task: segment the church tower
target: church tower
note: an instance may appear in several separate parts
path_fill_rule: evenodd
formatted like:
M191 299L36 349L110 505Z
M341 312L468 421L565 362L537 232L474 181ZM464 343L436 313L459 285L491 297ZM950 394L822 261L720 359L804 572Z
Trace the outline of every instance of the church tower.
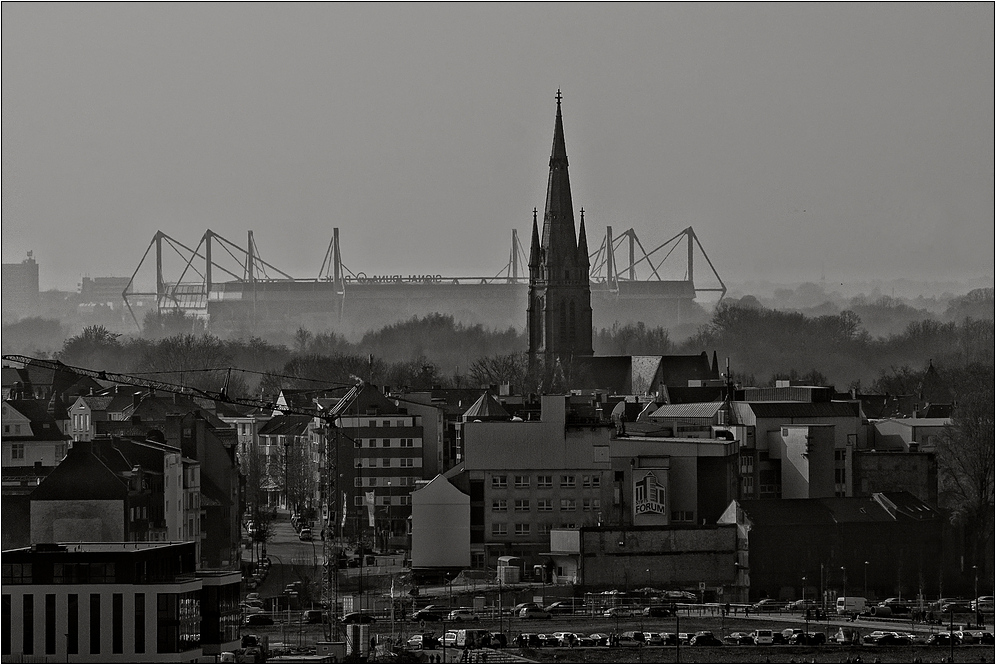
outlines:
M540 236L536 212L534 208L529 267L529 298L527 310L527 323L530 362L534 364L540 357L551 363L557 359L567 361L573 357L592 356L592 318L588 250L582 208L579 233L576 237L561 108L561 95L558 89L555 127L542 231Z

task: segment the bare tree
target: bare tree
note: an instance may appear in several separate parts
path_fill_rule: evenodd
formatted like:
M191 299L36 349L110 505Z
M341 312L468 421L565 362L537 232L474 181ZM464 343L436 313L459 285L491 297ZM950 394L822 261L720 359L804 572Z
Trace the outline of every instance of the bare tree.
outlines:
M966 367L957 383L959 399L953 415L951 425L947 426L936 447L938 465L941 505L949 511L953 523L962 526L965 531L970 560L983 571L991 564L991 551L984 557L985 545L993 538L994 488L994 409L993 367L977 363Z

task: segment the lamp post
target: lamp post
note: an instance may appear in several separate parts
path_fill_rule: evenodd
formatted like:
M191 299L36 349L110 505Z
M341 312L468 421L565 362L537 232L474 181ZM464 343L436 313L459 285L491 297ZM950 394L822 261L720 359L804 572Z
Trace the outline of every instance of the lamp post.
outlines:
M978 566L973 564L974 578L974 598L973 603L975 611L975 622L976 626L981 626L981 611L979 602L978 587Z
M841 565L842 575L842 595L845 599L844 607L846 611L847 606L846 595L847 597L846 590L846 585L847 581L846 572L846 567Z
M867 600L868 595L867 578L867 568L869 564L869 561L864 561L864 595Z

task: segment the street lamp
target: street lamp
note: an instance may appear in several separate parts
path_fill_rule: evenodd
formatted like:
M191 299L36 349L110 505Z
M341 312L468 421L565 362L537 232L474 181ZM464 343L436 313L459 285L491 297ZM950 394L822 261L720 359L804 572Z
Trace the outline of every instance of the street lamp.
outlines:
M977 626L981 626L981 611L978 592L978 566L973 564L974 578L974 598L973 603L975 611L975 623Z
M847 581L846 572L846 567L842 566L841 567L843 579L842 582L842 595L845 599L845 603L844 605L845 611L847 606L846 595L847 597L846 590L846 585Z
M864 561L864 595L867 600L868 595L867 586L867 568L869 564L869 561Z

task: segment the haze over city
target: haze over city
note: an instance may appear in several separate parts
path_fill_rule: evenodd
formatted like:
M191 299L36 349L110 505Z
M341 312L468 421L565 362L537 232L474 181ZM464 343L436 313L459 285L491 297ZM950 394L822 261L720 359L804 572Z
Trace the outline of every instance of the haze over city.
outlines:
M193 246L207 228L239 242L253 229L262 258L300 278L316 276L333 227L340 227L345 264L369 274L493 275L507 262L511 228L526 239L533 207L542 209L557 89L561 89L575 206L584 207L591 236L631 227L653 245L692 225L720 273L728 281L844 282L870 279L993 280L993 19L991 4L872 4L616 5L125 5L3 4L3 262L20 262L31 249L40 264L41 289L73 289L82 276L131 275L156 229Z

